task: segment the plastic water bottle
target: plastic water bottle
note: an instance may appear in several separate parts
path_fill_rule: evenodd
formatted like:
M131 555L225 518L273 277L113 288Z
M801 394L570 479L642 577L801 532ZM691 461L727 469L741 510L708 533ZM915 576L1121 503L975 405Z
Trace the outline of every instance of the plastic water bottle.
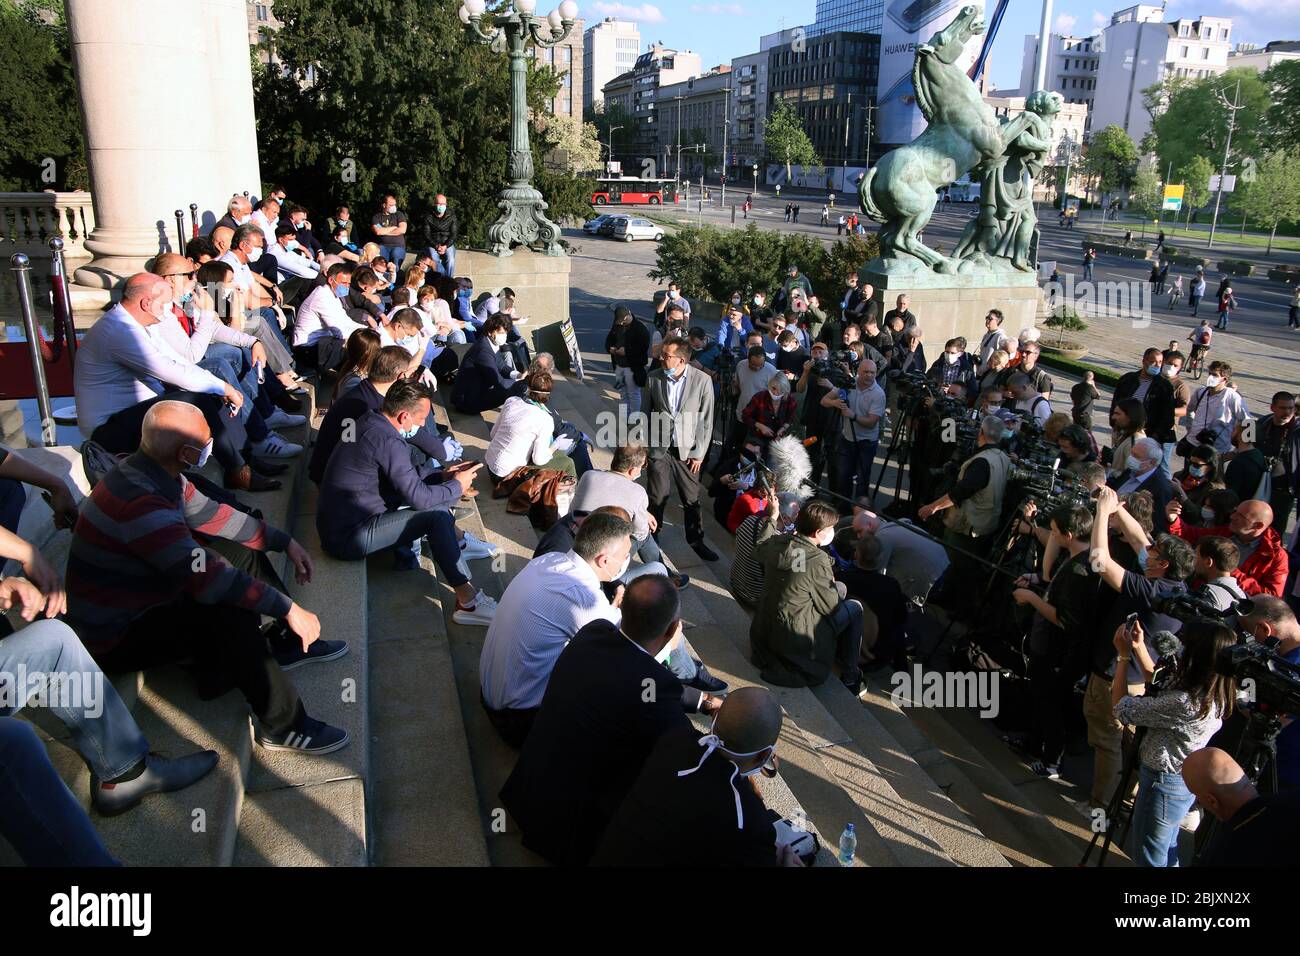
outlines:
M857 839L854 823L848 823L839 840L838 862L842 866L848 867L852 866L856 851Z

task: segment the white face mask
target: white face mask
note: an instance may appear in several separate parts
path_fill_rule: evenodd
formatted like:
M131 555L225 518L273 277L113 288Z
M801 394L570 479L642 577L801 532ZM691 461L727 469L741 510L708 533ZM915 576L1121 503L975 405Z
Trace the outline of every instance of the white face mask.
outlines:
M237 225L244 225L251 221L251 213L240 217L236 219Z
M631 560L631 554L629 550L629 553L622 562L618 571L612 580L619 580L626 574L630 566Z
M679 297L680 293L676 290L669 290L668 294L670 298L675 299Z
M788 353L795 351L797 348L797 343L789 343L781 346L782 351Z
M1208 387L1215 388L1221 384L1222 380L1221 376L1215 374L1211 374L1207 376L1206 382Z
M285 247L287 251L294 251L302 247L297 240L290 240Z
M1166 365L1162 367L1161 373L1167 378L1171 378L1175 377L1179 369L1173 366Z
M199 456L195 463L189 467L200 468L206 465L211 456L214 446L214 439L210 438L200 451ZM186 446L190 448L195 446Z
M493 344L499 348L506 342L507 335L503 333L492 337Z
M250 250L247 254L247 258L248 262L253 263L259 261L263 253L263 248L259 246Z
M958 353L953 353L945 352L945 359L948 365L957 363L960 357Z

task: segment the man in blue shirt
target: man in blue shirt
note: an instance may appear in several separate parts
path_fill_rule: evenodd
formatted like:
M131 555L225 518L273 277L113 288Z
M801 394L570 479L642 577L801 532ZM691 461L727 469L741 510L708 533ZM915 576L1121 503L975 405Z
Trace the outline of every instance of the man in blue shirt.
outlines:
M746 334L754 330L752 322L740 307L732 305L729 309L720 324L716 340L721 349L731 349L743 347Z

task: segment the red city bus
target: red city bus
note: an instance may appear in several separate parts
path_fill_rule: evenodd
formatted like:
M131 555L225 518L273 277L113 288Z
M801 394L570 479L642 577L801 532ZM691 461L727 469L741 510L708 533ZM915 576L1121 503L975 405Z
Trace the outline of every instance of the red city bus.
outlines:
M671 194L671 189L667 187L671 180L644 179L633 177L597 179L591 198L592 205L620 204L624 205L639 204L659 205L664 202L665 193Z

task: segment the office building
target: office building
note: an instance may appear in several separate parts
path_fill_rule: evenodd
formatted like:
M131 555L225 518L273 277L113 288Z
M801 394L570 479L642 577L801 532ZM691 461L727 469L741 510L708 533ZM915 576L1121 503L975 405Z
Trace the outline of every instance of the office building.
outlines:
M825 165L866 165L869 142L872 156L880 156L878 143L871 142L868 121L874 114L879 62L879 36L865 33L837 32L781 43L768 49L769 114L782 102L790 104L801 117L805 130ZM784 161L780 156L768 156L774 162Z
M635 22L608 17L581 33L583 44L583 68L582 101L583 109L590 115L603 101L603 88L609 81L633 68L639 54L641 44L639 30Z

